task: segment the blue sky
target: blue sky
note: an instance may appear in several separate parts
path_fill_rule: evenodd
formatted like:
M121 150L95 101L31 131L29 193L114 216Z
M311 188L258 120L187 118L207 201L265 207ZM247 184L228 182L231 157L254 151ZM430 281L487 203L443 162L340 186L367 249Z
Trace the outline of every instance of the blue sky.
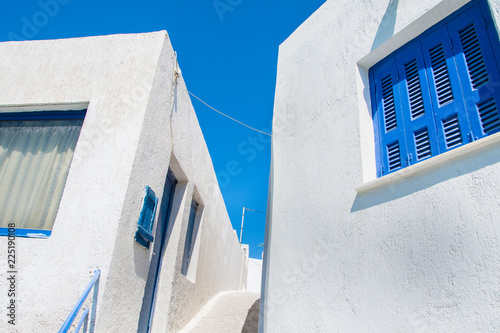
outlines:
M188 89L213 107L257 129L270 133L271 128L277 64L278 47L301 23L323 4L326 0L298 0L294 1L274 0L245 0L171 1L147 0L139 1L125 0L119 1L75 0L2 0L0 14L0 42L15 39L27 40L63 38L167 30L174 48L177 52L179 64ZM243 206L266 212L270 158L270 138L252 131L216 113L192 97L193 104L212 158L226 206L234 228L239 233ZM243 243L250 244L250 257L261 258L262 248L257 245L264 243L265 214L246 212Z

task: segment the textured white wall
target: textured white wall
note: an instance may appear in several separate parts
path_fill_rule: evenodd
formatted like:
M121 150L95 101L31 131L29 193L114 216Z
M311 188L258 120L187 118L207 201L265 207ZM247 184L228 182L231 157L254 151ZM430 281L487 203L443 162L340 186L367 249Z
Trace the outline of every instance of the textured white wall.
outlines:
M250 258L249 260L248 267L247 290L256 293L261 293L262 270L262 260L260 259L256 259Z
M52 233L49 239L17 239L18 267L18 307L16 328L7 327L5 319L0 321L0 332L52 332L58 329L90 279L90 272L99 267L102 272L96 330L104 332L136 332L152 251L143 250L133 239L145 185L151 186L161 200L166 174L170 164L179 182L174 199L174 220L169 223L170 232L162 267L154 327L154 332L165 332L188 321L206 301L219 292L239 288L242 253L228 217L217 183L211 160L183 81L180 76L175 92L174 110L170 127L170 103L173 62L173 51L165 31L146 34L106 36L60 40L0 43L0 112L10 111L25 104L32 110L52 108L42 104L85 102L89 106ZM189 282L180 272L190 202L194 191L204 206L196 283ZM7 248L6 237L0 237L0 248ZM0 261L7 263L6 251L0 251ZM1 278L0 289L6 290L6 281ZM1 306L0 315L5 318L5 307ZM0 299L7 300L6 292Z
M172 124L174 144L172 150L173 160L170 164L179 181L187 184L183 202L184 215L178 215L172 228L170 239L163 263L167 270L162 272L166 278L161 283L161 291L159 295L159 309L168 309L168 316L155 316L153 332L174 332L186 325L204 304L219 292L229 290L239 290L240 270L244 256L237 237L233 230L217 181L212 162L187 91L187 87L181 75L174 93ZM181 270L190 204L193 194L203 210L199 232L202 236L199 240L198 256L195 283L181 274ZM163 55L157 71L158 80L153 87L152 96L170 96L171 90L163 91L171 78L171 53ZM168 108L152 104L147 107L162 113ZM152 141L159 140L157 136Z
M492 332L500 326L498 287L500 283L500 228L494 217L499 215L500 173L498 134L489 145L479 145L456 156L445 158L440 163L377 185L372 189L356 192L357 187L375 179L374 149L367 74L369 66L468 1L408 0L393 1L333 0L327 2L291 35L280 47L273 125L273 159L265 253L261 332ZM500 2L490 1L497 21Z

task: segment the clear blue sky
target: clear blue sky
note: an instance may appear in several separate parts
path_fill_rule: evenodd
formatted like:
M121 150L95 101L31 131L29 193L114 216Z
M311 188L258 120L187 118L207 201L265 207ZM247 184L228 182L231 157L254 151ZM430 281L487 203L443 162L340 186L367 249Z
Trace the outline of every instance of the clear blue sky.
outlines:
M0 41L15 39L29 40L48 39L167 30L174 48L177 52L182 74L190 91L215 108L257 129L270 132L271 128L277 64L278 47L301 23L323 4L326 0L241 0L173 1L145 0L141 1L123 0L119 1L85 0L3 0L0 6ZM192 98L195 109L210 152L233 228L239 232L243 206L265 212L267 207L268 181L270 161L270 139L221 116ZM261 258L262 248L257 246L264 242L265 214L247 212L242 242L250 245L251 258Z

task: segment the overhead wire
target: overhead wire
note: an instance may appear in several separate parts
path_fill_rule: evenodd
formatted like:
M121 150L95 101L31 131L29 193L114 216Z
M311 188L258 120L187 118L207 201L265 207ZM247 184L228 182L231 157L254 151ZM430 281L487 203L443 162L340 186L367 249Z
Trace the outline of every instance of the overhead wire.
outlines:
M173 57L174 68L173 68L171 89L170 104L170 129L172 142L174 142L173 137L172 119L174 99L174 90L177 83L177 80L179 76L177 60L177 54L178 53L174 52ZM236 119L229 116L214 108L204 101L189 91L187 91L188 93L214 111L252 130L263 134L272 137L272 135L254 128ZM260 213L266 214L265 212L254 210L249 208L248 210ZM250 255L260 248L258 247L249 253Z
M251 251L250 250L249 256L257 250L259 249L259 246L255 248Z
M271 137L272 135L268 133L261 131L250 126L236 119L229 116L214 108L195 95L189 91L188 92L188 93L201 102L214 111L236 122L250 129L263 134Z

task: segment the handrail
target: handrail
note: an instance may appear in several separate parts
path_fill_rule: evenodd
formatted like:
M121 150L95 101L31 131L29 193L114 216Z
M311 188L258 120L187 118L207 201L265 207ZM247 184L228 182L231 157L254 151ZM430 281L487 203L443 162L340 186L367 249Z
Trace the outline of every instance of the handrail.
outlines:
M101 270L95 269L93 277L78 300L60 329L58 332L61 333L66 333L70 328L78 313L90 292L93 288L93 294L92 309L90 317L90 325L88 332L93 333L95 325L95 318L97 305L97 301L99 282ZM81 324L85 318L81 318L78 329L79 331ZM86 309L83 317L88 316L88 309Z
M89 309L87 308L86 308L79 322L76 327L75 332L76 333L80 332L80 330L83 324L84 333L85 332L87 331L88 321Z

